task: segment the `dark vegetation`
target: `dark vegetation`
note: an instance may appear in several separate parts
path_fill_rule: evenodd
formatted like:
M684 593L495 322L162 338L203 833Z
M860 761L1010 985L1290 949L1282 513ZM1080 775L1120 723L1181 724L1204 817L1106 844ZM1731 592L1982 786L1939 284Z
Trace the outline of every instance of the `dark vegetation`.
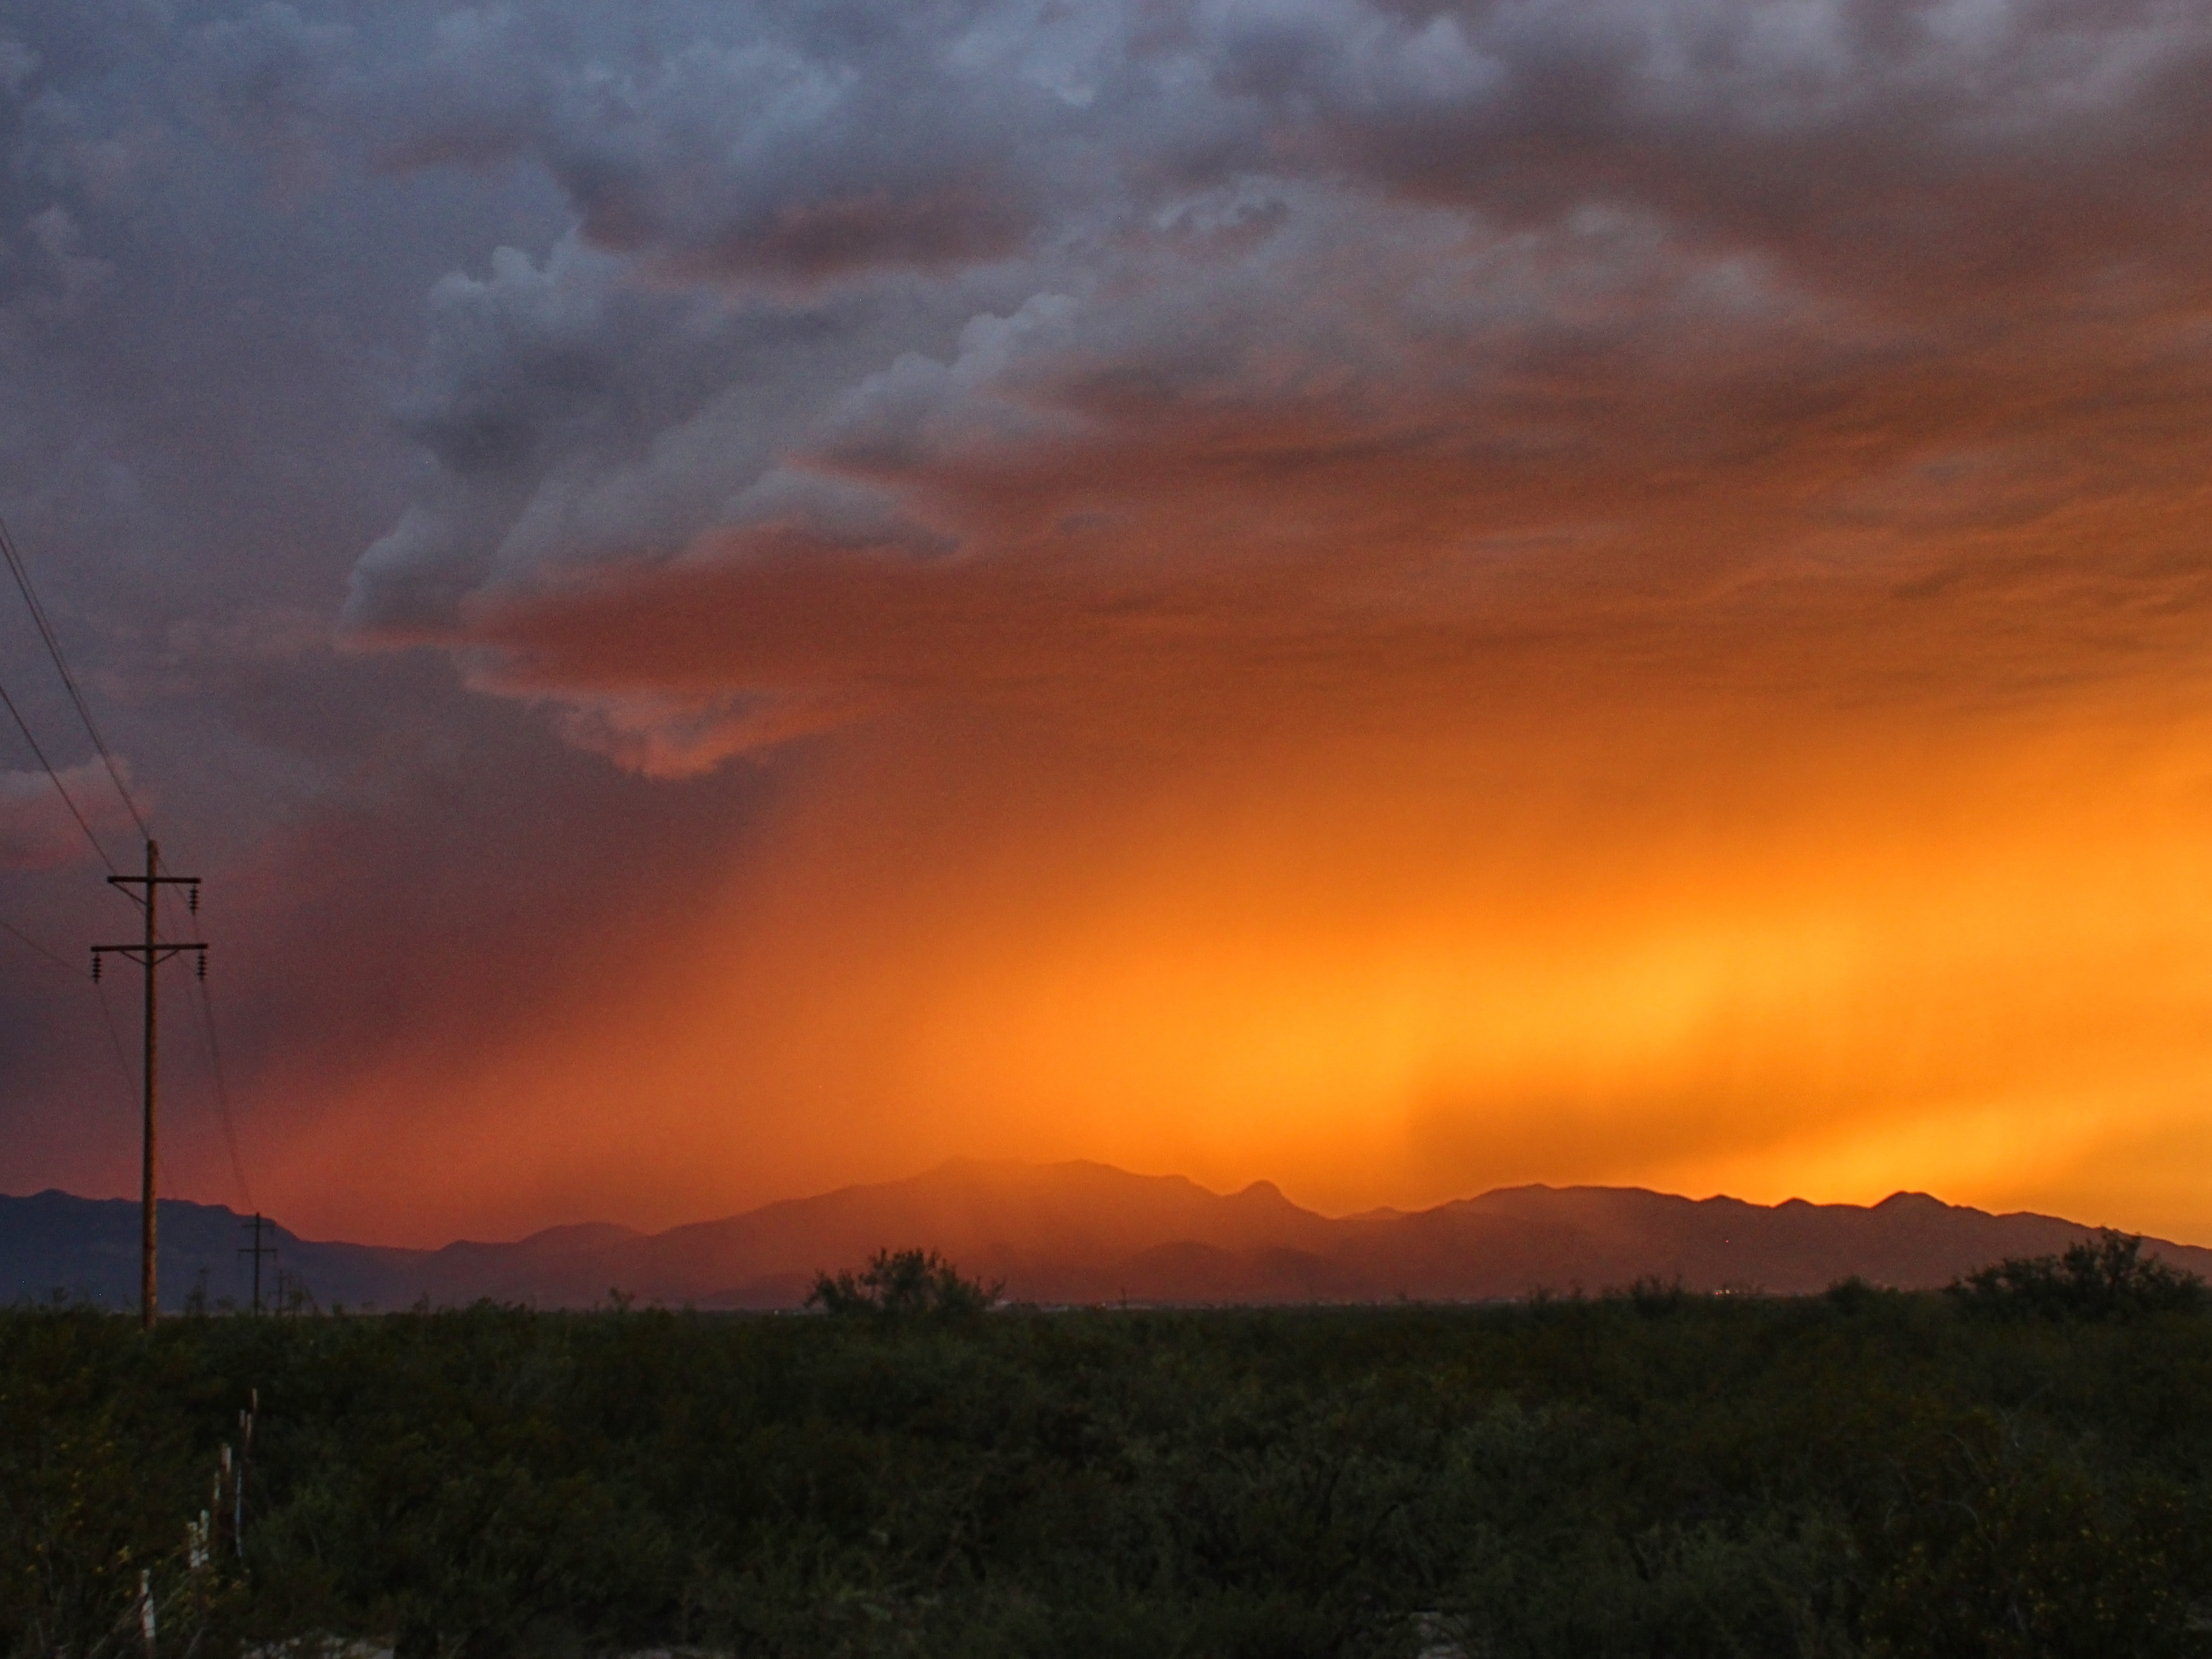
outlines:
M1003 1284L984 1285L961 1274L956 1266L933 1250L879 1250L861 1273L818 1273L806 1304L834 1315L897 1320L927 1316L941 1320L972 1317L988 1310L1003 1291Z
M1938 1295L1840 1285L1823 1297L1702 1297L1651 1284L1620 1296L1487 1307L1046 1313L1001 1309L934 1258L891 1255L822 1289L830 1317L701 1316L627 1308L562 1316L501 1308L370 1317L179 1318L143 1340L130 1321L77 1308L0 1313L0 1650L15 1655L136 1653L138 1574L151 1571L164 1654L222 1656L317 1632L375 1637L408 1656L581 1656L675 1642L756 1655L1164 1656L2162 1656L2210 1652L2200 1603L2212 1593L2212 1328L2198 1286L2109 1237L2078 1256L2004 1264ZM242 1561L218 1520L209 1566L192 1571L185 1542L253 1389L261 1403Z
M1972 1273L1951 1288L1951 1294L1975 1312L1996 1316L2025 1318L2122 1319L2147 1314L2193 1310L2203 1306L2206 1292L2203 1280L2142 1253L2142 1239L2106 1231L2093 1241L2078 1242L2059 1255L2009 1259Z

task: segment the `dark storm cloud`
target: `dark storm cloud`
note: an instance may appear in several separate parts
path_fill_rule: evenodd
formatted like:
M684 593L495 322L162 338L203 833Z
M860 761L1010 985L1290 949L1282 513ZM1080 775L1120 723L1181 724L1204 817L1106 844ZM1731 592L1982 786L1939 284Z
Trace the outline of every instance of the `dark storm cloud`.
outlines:
M127 815L111 790L102 768L95 760L48 777L43 772L0 772L0 871L40 870L83 863L94 857L85 838L85 830L121 846L131 828ZM86 817L82 830L71 811L72 804Z
M531 91L514 97L479 68L484 53L501 48L489 27L441 30L441 52L420 86L417 122L387 153L395 167L435 160L480 160L503 149L540 159L574 203L585 234L601 246L653 254L673 270L811 280L879 264L939 266L1010 251L1035 222L1021 173L1009 164L1024 131L1042 125L979 100L939 60L932 9L890 13L885 26L825 42L769 33L726 45L696 41L613 75L599 64L549 65Z
M1910 268L1948 259L2033 280L2092 258L2133 259L2154 240L2161 264L2180 259L2171 240L2183 216L2201 236L2206 219L2185 185L2205 159L2212 124L2198 91L2212 55L2212 32L2198 9L2172 3L1660 3L1296 9L1250 15L1224 33L1221 82L1258 100L1287 148L1367 174L1388 188L1541 222L1576 199L1637 202L1685 226L1799 256L1815 282L1833 260L1857 283L1876 276L1884 260ZM2134 246L2094 248L2098 234L2125 235Z
M1934 372L1981 384L2008 336L2039 330L2052 374L2108 348L2115 319L2152 353L2197 303L2210 218L2196 185L2208 155L2212 25L2180 4L1303 4L759 6L665 14L622 30L556 10L453 10L437 20L427 52L331 95L386 166L532 161L563 189L577 231L542 263L502 254L487 279L453 277L434 299L431 350L403 410L437 471L357 571L350 621L372 636L465 638L468 616L558 573L690 556L756 558L817 544L1018 553L1048 520L1129 524L1188 453L1242 452L1206 479L1247 541L1299 536L1261 475L1316 453L1370 453L1373 488L1446 456L1509 472L1544 454L1630 471L1826 441L1842 404L1892 404ZM1006 505L1041 476L1062 481L1018 527ZM1923 449L1982 443L1984 433L1921 431ZM763 688L736 653L732 691Z
M17 429L18 513L59 544L131 550L169 608L184 568L240 605L325 615L331 574L362 547L348 619L360 638L469 640L501 605L555 584L682 559L1061 556L1113 570L1186 536L1182 561L1376 529L1382 566L1471 541L1557 538L1563 488L1602 501L1670 467L1808 457L1881 428L1866 475L1811 491L1814 520L1910 523L1978 512L1993 469L2048 472L2032 445L1987 429L1991 396L2084 381L2083 364L2166 358L2164 398L2191 400L2205 238L2211 23L2188 4L1620 0L1620 3L1015 3L511 6L208 3L164 7L101 0L0 13L0 323L21 407L59 413ZM725 687L681 687L689 753L709 706L750 711L792 690L734 648ZM472 656L478 682L560 690L546 662ZM168 623L110 608L112 638L150 641ZM1627 579L1650 580L1650 547L1617 533ZM1298 477L1327 475L1338 503L1301 499ZM569 729L635 717L587 702ZM1778 464L1749 485L1789 494ZM1407 490L1451 506L1408 513Z
M489 240L544 249L566 222L556 193L539 181L422 175L400 184L369 179L328 114L328 73L399 8L366 9L355 18L261 7L69 3L0 5L0 508L36 576L76 668L173 863L209 877L217 1006L228 1006L241 1101L267 1053L315 1048L322 1019L283 1024L258 993L273 981L295 985L326 1018L370 976L319 972L319 945L286 959L283 926L242 927L265 897L246 890L305 830L368 811L418 859L438 857L436 793L417 786L440 750L480 755L494 799L526 799L531 786L500 776L501 740L440 673L340 658L329 639L349 566L405 502L415 457L389 412L421 350L423 297L441 275L483 258ZM81 947L133 922L49 797L32 757L7 732L0 757L8 781L0 913L67 966L9 941L0 963L0 1180L122 1191L131 1158L127 1119L101 1115L129 1090L118 1083ZM0 672L117 859L136 857L117 803L13 593L0 611ZM212 1135L204 1070L185 1030L172 1080L179 1111L169 1168L185 1180L212 1150L210 1194L237 1200ZM310 864L283 901L304 922L347 878ZM483 890L462 890L454 908L504 913L496 860ZM304 60L284 45L297 21Z

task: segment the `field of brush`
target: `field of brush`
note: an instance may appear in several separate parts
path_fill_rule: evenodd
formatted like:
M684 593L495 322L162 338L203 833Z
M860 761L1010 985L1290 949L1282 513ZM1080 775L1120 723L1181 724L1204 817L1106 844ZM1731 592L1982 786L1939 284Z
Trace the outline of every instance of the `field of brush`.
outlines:
M78 1309L0 1312L0 1649L12 1655L143 1654L141 1583L152 1592L160 1653L219 1658L313 1637L424 1656L588 1656L673 1647L744 1655L1170 1656L1676 1655L2157 1656L2212 1651L2212 1314L1895 1293L1853 1285L1793 1301L1638 1294L1495 1307L757 1316L478 1310L370 1317L181 1317L143 1338L132 1321ZM251 1457L240 1457L240 1409L258 1400Z

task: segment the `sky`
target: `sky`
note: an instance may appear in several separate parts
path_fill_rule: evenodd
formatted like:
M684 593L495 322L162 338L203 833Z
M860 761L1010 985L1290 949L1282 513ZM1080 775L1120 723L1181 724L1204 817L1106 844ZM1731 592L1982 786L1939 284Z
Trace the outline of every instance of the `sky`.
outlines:
M172 869L204 877L213 1053L184 966L167 993L164 1190L274 1214L307 1234L426 1244L596 1218L657 1228L964 1157L1100 1160L1228 1188L1265 1177L1318 1209L1414 1206L1529 1181L1863 1203L1902 1188L2212 1243L2212 525L2204 436L2212 407L2212 13L2190 0L0 0L0 509ZM0 727L1 1190L135 1193L134 987L79 965L137 921L12 726ZM0 589L0 677L118 867L143 854L20 607Z

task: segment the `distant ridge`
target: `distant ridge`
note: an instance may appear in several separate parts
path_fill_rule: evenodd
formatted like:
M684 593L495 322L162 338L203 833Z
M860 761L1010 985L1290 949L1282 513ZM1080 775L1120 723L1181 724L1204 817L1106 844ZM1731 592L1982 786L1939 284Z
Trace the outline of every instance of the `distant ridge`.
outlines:
M1578 1289L1595 1291L1655 1277L1696 1291L1811 1292L1852 1274L1886 1286L1933 1287L2002 1256L2052 1253L2095 1231L2085 1224L2032 1213L1996 1214L1901 1192L1872 1206L1690 1199L1629 1188L1521 1186L1407 1213L1386 1208L1334 1219L1295 1206L1268 1182L1220 1195L1180 1176L1142 1176L1091 1162L1034 1164L959 1160L908 1180L852 1187L651 1235L605 1223L555 1227L513 1243L459 1242L434 1251L310 1241L278 1229L282 1264L327 1309L461 1304L483 1298L557 1308L604 1303L614 1290L648 1303L763 1310L799 1305L817 1270L857 1266L878 1248L933 1247L1024 1301L1191 1304L1485 1300ZM118 1309L134 1304L137 1206L51 1192L0 1199L0 1301L74 1297ZM171 1200L161 1205L163 1305L179 1306L198 1285L213 1304L247 1300L239 1217L227 1208ZM2151 1248L2177 1267L2212 1278L2212 1250L2153 1239Z

